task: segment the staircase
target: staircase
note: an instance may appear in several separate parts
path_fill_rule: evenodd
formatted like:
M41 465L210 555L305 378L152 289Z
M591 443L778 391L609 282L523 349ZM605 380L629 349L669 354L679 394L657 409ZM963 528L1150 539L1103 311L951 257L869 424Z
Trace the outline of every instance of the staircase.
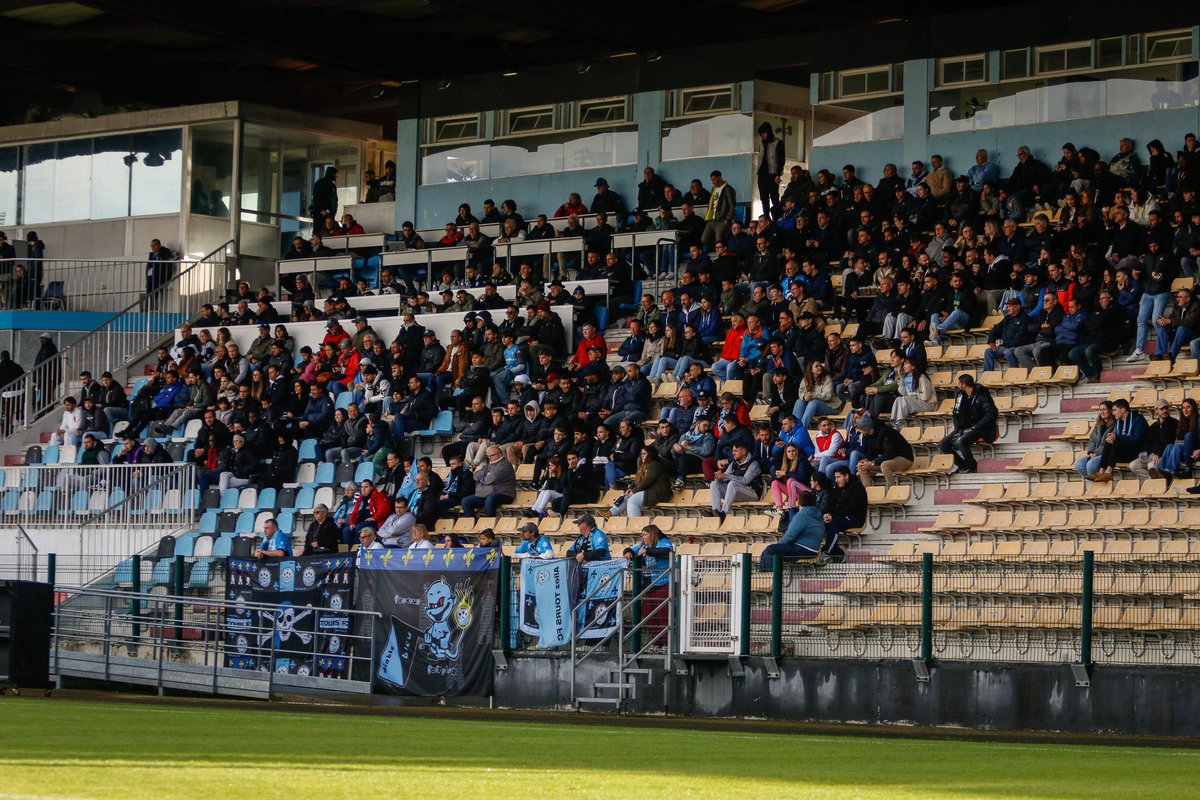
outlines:
M109 370L120 383L132 380L134 369L153 349L170 339L178 326L197 315L204 304L219 302L224 296L228 282L227 250L231 241L222 245L198 261L181 265L181 269L166 282L107 320L100 326L54 356L34 366L18 379L0 388L1 409L4 417L0 432L4 437L2 444L9 465L9 457L20 451L16 446L18 437L31 429L52 430L55 421L52 412L63 398L78 390L78 376L81 371L90 371L97 380L100 373Z

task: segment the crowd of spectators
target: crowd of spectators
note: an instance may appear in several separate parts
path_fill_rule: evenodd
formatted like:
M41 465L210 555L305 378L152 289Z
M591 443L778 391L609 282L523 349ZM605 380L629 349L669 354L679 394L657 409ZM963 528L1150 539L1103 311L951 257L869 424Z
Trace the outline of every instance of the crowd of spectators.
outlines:
M777 179L778 201L744 226L736 219L736 191L714 170L707 189L697 179L683 194L647 167L634 210L600 178L590 206L573 193L554 216L596 215L596 226L555 231L542 215L527 223L511 200L484 203L481 219L464 203L441 243L425 243L405 224L408 247L479 241L471 257L430 283L442 302L385 268L376 284L343 282L323 304L303 276L291 288L292 320L326 322L320 348L296 348L268 290L241 285L231 303L204 309L195 334L186 326L174 348L161 350L156 375L126 409L97 390L86 399L100 431L127 416L129 435L162 434L197 417L203 424L189 458L199 466L201 488L278 485L294 479L299 442L314 438L319 459L342 464L370 461L372 478L345 486L342 501L316 521L326 544L359 542L369 529L372 545L410 547L414 533L451 516L491 516L517 497L517 467L531 464L536 500L525 512L539 519L596 503L606 489L621 492L610 512L641 517L696 475L709 485L711 513L724 518L739 501L769 499L785 533L780 552L839 555L838 537L866 521L866 486L878 476L887 486L914 463L913 449L898 429L936 402L925 349L992 316L984 367L1077 364L1086 380L1099 380L1102 356L1175 359L1184 347L1200 354L1200 305L1192 300L1200 251L1200 156L1191 133L1175 160L1156 139L1144 165L1127 139L1110 160L1067 143L1057 164L1045 165L1023 146L1007 179L982 149L969 170L956 177L939 156L913 164L906 179L889 163L874 186L858 177L853 166L811 174L797 166ZM1101 481L1126 461L1137 475L1189 472L1196 454L1194 402L1176 421L1162 415L1152 426L1118 402L1101 422L1079 471ZM500 222L503 237L587 235L590 245L576 277L607 277L624 288L657 270L676 280L611 323L626 330L611 354L593 304L570 290L571 264L534 257L515 265L492 259L477 225ZM988 387L967 372L958 377L952 424L940 448L954 458L953 474L977 470L973 447L998 438L998 410ZM679 230L678 251L659 263L612 250L611 232L659 227ZM411 433L426 428L441 409L453 410L454 440L440 451L450 473L440 477L429 458L412 458ZM404 295L403 325L390 343L352 305L354 297L379 293ZM446 310L469 312L445 342L421 325L421 316ZM259 335L244 354L229 336L231 325L257 324ZM652 395L665 381L676 386L648 436ZM574 309L574 350L553 306L570 304ZM487 286L518 285L516 302L488 298ZM339 224L325 215L326 230L356 230L348 214ZM80 430L64 413L63 441ZM750 422L754 404L766 406L760 422ZM853 322L858 332L845 338L838 329ZM480 300L461 289L484 287Z

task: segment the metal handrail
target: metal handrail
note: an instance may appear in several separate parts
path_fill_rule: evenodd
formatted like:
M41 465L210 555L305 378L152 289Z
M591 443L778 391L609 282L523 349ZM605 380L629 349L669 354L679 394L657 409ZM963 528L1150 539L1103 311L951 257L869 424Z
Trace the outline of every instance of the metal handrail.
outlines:
M3 435L26 429L53 407L72 388L74 377L82 370L125 369L175 329L178 324L194 317L203 303L214 301L223 295L226 286L225 263L226 250L234 241L230 240L197 261L161 262L166 265L189 264L187 268L177 272L148 294L115 313L99 326L50 358L35 364L19 378L0 388L0 411L3 415ZM215 267L219 273L205 281L204 267ZM194 281L204 281L197 290Z

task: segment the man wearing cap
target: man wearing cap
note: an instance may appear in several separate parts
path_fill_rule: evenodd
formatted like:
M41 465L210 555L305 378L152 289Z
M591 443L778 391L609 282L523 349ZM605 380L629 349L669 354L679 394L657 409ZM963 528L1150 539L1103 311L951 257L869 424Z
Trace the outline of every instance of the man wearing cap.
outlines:
M566 344L566 333L561 320L558 315L552 311L551 304L543 299L536 307L536 315L529 325L526 332L529 338L527 342L531 356L536 358L540 352L545 351L556 354L565 352Z
M1018 364L1015 352L1016 348L1032 343L1030 320L1023 310L1020 298L1013 296L1006 301L1006 315L993 326L987 337L988 348L984 354L983 362L985 371L995 370L997 356L1002 354L1008 366L1015 368Z
M581 563L588 561L606 560L611 558L607 536L604 531L597 527L595 518L590 514L585 514L574 521L578 528L579 534L566 553L566 558L572 558Z
M610 190L607 180L600 176L595 182L594 187L596 192L588 210L593 214L602 213L619 216L624 208L622 199L618 194Z
M548 538L540 533L538 526L532 522L527 522L518 529L522 542L513 553L517 556L547 560L555 558L553 546Z
M375 339L380 338L374 329L370 326L369 321L366 317L360 315L354 318L355 331L351 339L352 345L356 350L362 350L364 337L368 335Z

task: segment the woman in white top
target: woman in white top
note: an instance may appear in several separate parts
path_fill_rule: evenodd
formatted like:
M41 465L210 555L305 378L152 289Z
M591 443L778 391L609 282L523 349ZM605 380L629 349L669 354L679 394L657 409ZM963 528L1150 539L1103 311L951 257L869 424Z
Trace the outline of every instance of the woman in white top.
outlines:
M419 550L432 549L433 546L429 538L429 533L427 529L424 525L418 524L413 526L411 531L412 541L408 548L410 550Z
M908 418L919 412L933 410L936 402L936 395L930 379L919 368L913 360L905 358L901 366L903 376L898 382L897 390L898 398L894 401L891 413L891 424L900 428Z

